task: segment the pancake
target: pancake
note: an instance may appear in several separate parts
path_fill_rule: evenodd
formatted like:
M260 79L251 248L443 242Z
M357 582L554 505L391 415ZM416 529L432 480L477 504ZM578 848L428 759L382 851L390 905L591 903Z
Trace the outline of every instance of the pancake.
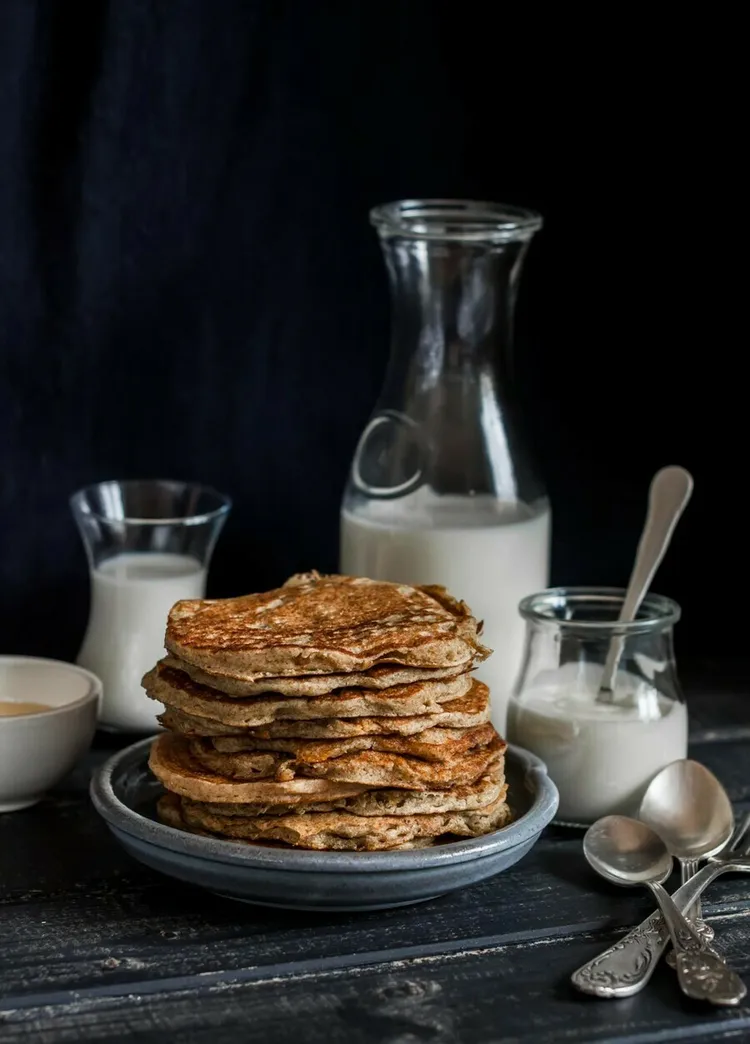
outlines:
M191 826L186 823L182 815L181 800L176 794L166 793L157 801L157 815L162 822L170 827L206 837L211 836L218 837L196 826ZM433 846L435 842L433 838L421 838L398 845L392 846L392 850L409 850L425 848ZM280 842L265 841L256 843L269 847L286 848L291 847ZM252 845L254 842L237 838L219 838L234 843Z
M439 712L443 703L466 695L472 688L473 680L470 674L462 674L454 678L432 681L424 680L384 690L343 689L334 694L316 697L287 697L274 694L243 698L229 697L218 691L194 683L186 673L160 664L145 675L142 684L149 696L171 709L176 709L197 717L204 717L232 726L257 727L278 720L300 720L324 718L345 718L371 716L411 716Z
M322 779L295 779L285 782L251 782L222 778L206 770L190 756L186 742L180 737L165 732L155 740L151 748L149 766L154 775L169 791L199 801L232 803L241 802L256 803L260 802L297 804L319 800L328 801L343 797L355 796L369 788L356 784L343 784Z
M296 721L282 720L253 728L252 736L269 739L284 737L330 739L364 735L414 735L435 727L468 728L488 722L490 715L489 691L484 684L474 681L471 690L465 696L443 703L439 713L413 716L365 717L346 719L316 719ZM241 726L226 725L214 719L194 716L168 706L158 720L167 728L186 736L241 736L247 734L247 730Z
M177 795L168 792L160 797L157 803L157 811L159 819L167 825L176 829L188 829L182 817L181 800ZM205 835L206 831L193 831Z
M184 822L192 829L197 828L225 838L240 839L257 842L274 841L297 847L319 850L355 850L372 851L393 848L418 839L442 837L448 835L463 837L479 836L506 824L510 818L510 811L503 797L480 810L438 814L361 817L346 811L251 817L232 816L226 817L188 803L182 803L181 812Z
M242 726L226 725L214 719L198 717L167 706L162 714L157 716L157 721L165 728L186 737L217 736L225 736L242 735L245 730Z
M361 816L438 813L481 809L507 793L502 769L496 768L472 784L439 791L415 791L391 788L368 790L358 795L326 802L318 801L292 806L288 804L240 803L234 804L195 802L205 810L223 816L285 815L292 811L302 813L344 810ZM189 803L191 799L182 799Z
M468 660L449 667L437 668L425 668L407 667L394 664L385 664L361 671L290 677L261 676L257 681L246 681L212 670L204 670L174 656L168 655L160 662L165 666L183 671L196 683L218 690L224 694L239 697L264 694L270 692L290 696L313 696L324 695L342 688L385 689L418 681L431 681L454 677L471 669L476 665L474 660Z
M442 668L473 663L475 659L488 654L478 640L478 625L465 604L452 599L442 587L417 587L338 575L322 576L314 572L291 577L284 586L265 593L221 600L182 600L170 609L165 639L168 652L200 669L252 682L264 677L311 675L367 670L381 664L392 663L419 668Z
M492 737L489 743L460 753L443 761L427 761L413 756L374 750L366 750L315 762L308 762L284 753L254 752L224 753L216 751L207 741L189 740L189 754L204 770L225 779L251 780L270 776L269 759L275 758L274 777L280 783L312 777L342 783L356 783L372 787L401 787L418 790L441 789L452 786L472 783L483 775L502 758L506 745L489 725Z
M338 739L262 738L253 733L232 737L217 737L193 741L190 749L197 757L202 750L226 753L259 752L279 752L291 755L299 762L313 763L327 761L345 754L369 750L403 754L429 761L443 761L450 760L477 746L484 746L494 738L495 730L490 723L467 729L432 728L412 736L386 735L364 735Z

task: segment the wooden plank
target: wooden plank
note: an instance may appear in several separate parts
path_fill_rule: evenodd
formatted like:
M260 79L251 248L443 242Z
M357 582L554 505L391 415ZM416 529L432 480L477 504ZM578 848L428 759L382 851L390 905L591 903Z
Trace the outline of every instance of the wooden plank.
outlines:
M95 1041L135 1041L147 1044L177 1039L183 1044L269 1044L412 1044L416 1042L498 1044L526 1040L541 1044L565 1041L643 1044L647 1041L747 1040L750 1035L750 1006L723 1010L694 1004L680 994L672 971L662 965L647 990L637 997L614 1003L579 997L568 985L569 972L596 953L601 942L585 935L483 947L467 947L451 954L386 960L372 966L275 975L249 982L228 980L201 988L197 980L185 980L170 992L122 997L80 997L65 1005L21 1009L0 1014L0 1038L9 1042L29 1038L40 1044ZM750 974L746 927L738 917L719 924L719 940L730 961L747 978Z

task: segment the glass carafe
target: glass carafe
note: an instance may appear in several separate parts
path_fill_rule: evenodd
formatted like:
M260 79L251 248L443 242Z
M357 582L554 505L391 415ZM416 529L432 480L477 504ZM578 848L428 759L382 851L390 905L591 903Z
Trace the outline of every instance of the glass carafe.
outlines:
M415 584L440 583L466 602L484 625L484 641L495 653L477 673L490 685L494 723L503 729L507 703L521 660L525 633L517 609L520 598L548 585L550 512L545 490L528 451L511 379L513 311L522 264L531 239L543 222L536 213L496 204L446 199L395 202L375 209L370 217L379 235L389 275L392 300L392 347L385 383L374 412L357 446L342 507L341 568L343 572Z

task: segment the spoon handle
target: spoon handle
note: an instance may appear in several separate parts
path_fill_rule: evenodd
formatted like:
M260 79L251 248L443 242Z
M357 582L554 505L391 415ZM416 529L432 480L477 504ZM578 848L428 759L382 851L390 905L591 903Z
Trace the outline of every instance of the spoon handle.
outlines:
M582 992L602 998L614 999L635 995L648 983L669 940L668 932L660 913L655 912L610 947L576 970L571 977L572 984ZM750 871L750 860L736 862L714 863L707 866L674 893L673 900L683 911L690 908L706 887L725 871Z
M687 883L699 870L699 860L680 860L681 874L681 884ZM702 911L700 898L699 897L694 905L686 915L697 926L699 922L705 925L702 921Z
M675 963L680 987L687 996L717 1005L737 1005L747 993L745 985L736 973L732 971L717 951L696 932L661 884L649 883L649 887L657 901L671 938L675 954Z
M675 527L692 493L693 479L689 472L678 466L670 466L661 469L654 477L650 486L648 512L619 619L622 623L633 620L669 545ZM601 680L599 697L602 702L611 702L614 680L622 652L623 642L622 637L616 636L611 641Z
M710 944L714 937L714 930L702 917L701 902L700 897L689 910L684 911L686 917L692 924L697 933ZM688 860L680 859L681 875L681 884L685 884L699 871L699 864L697 860ZM670 967L675 968L675 961L674 952L670 951L666 956L665 960Z

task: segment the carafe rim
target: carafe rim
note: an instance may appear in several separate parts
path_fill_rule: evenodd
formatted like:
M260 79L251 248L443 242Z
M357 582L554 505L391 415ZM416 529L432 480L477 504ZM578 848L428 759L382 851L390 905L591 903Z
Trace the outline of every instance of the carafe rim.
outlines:
M492 244L528 241L543 225L542 216L534 210L496 202L466 199L437 198L399 200L375 206L370 212L370 221L383 239L396 237L414 240L427 240L449 242L467 242Z

